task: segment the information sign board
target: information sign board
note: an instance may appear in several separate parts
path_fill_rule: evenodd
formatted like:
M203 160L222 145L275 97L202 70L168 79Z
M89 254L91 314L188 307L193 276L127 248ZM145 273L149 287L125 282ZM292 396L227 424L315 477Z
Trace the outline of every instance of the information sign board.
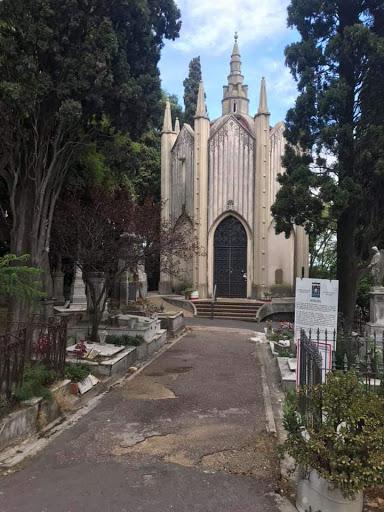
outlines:
M311 329L312 333L312 338L316 339L318 328L320 332L320 341L325 342L325 332L327 329L328 335L328 341L332 346L332 350L336 349L333 333L337 330L338 308L338 292L339 282L336 280L332 280L305 278L296 278L296 284L295 307L295 340L300 339L300 333L303 328L308 336Z

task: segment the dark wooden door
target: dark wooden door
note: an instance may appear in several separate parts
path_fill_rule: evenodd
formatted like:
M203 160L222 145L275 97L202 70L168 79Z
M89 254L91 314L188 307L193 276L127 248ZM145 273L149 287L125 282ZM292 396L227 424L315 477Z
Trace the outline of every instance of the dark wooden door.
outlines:
M217 297L246 298L247 290L247 282L246 278L247 266L247 235L242 223L232 216L229 216L220 223L216 230L214 238L214 282L217 286Z

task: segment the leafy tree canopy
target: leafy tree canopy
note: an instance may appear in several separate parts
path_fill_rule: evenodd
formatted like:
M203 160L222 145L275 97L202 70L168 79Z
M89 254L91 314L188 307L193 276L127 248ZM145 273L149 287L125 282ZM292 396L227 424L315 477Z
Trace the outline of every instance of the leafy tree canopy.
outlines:
M3 0L0 4L0 175L7 185L12 223L11 230L11 251L17 254L30 253L32 265L46 267L53 213L66 173L86 144L97 140L99 128L105 121L123 134L129 134L131 141L137 141L160 116L159 102L161 94L158 63L164 38L175 39L180 29L180 13L173 0L91 0L84 2L73 0ZM97 156L100 171L105 163Z

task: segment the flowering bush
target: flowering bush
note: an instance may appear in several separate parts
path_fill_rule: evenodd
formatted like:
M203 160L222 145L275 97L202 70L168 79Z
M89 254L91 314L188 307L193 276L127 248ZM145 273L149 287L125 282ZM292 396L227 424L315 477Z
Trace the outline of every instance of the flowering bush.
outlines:
M87 351L87 349L85 345L85 340L80 340L78 344L77 342L74 352L75 356L79 359L83 358Z
M48 353L46 352L49 352L51 346L51 342L50 338L46 335L43 335L33 346L33 351L38 355L44 355Z

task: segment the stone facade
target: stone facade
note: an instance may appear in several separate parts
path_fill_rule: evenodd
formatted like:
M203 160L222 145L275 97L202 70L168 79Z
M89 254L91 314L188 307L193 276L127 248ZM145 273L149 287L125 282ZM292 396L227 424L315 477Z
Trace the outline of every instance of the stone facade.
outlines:
M163 211L163 221L175 223L176 229L186 223L196 222L198 242L203 251L191 261L182 263L185 274L185 281L174 280L162 273L159 288L160 293L170 293L191 286L199 291L199 297L210 297L216 284L218 296L260 298L271 291L274 296L292 294L296 276L308 276L308 239L302 227L295 227L290 238L275 234L273 220L270 210L279 187L276 176L284 171L280 164L285 144L283 135L284 125L281 121L271 128L267 100L265 79L262 79L258 112L253 118L249 114L248 86L244 85L238 44L236 35L231 61L228 84L223 87L222 117L212 122L207 118L203 86L200 82L197 108L193 128L185 123L180 131L178 119L173 129L169 102L166 107L161 143L162 153L161 178L162 198L165 203ZM233 220L224 222L230 216Z

